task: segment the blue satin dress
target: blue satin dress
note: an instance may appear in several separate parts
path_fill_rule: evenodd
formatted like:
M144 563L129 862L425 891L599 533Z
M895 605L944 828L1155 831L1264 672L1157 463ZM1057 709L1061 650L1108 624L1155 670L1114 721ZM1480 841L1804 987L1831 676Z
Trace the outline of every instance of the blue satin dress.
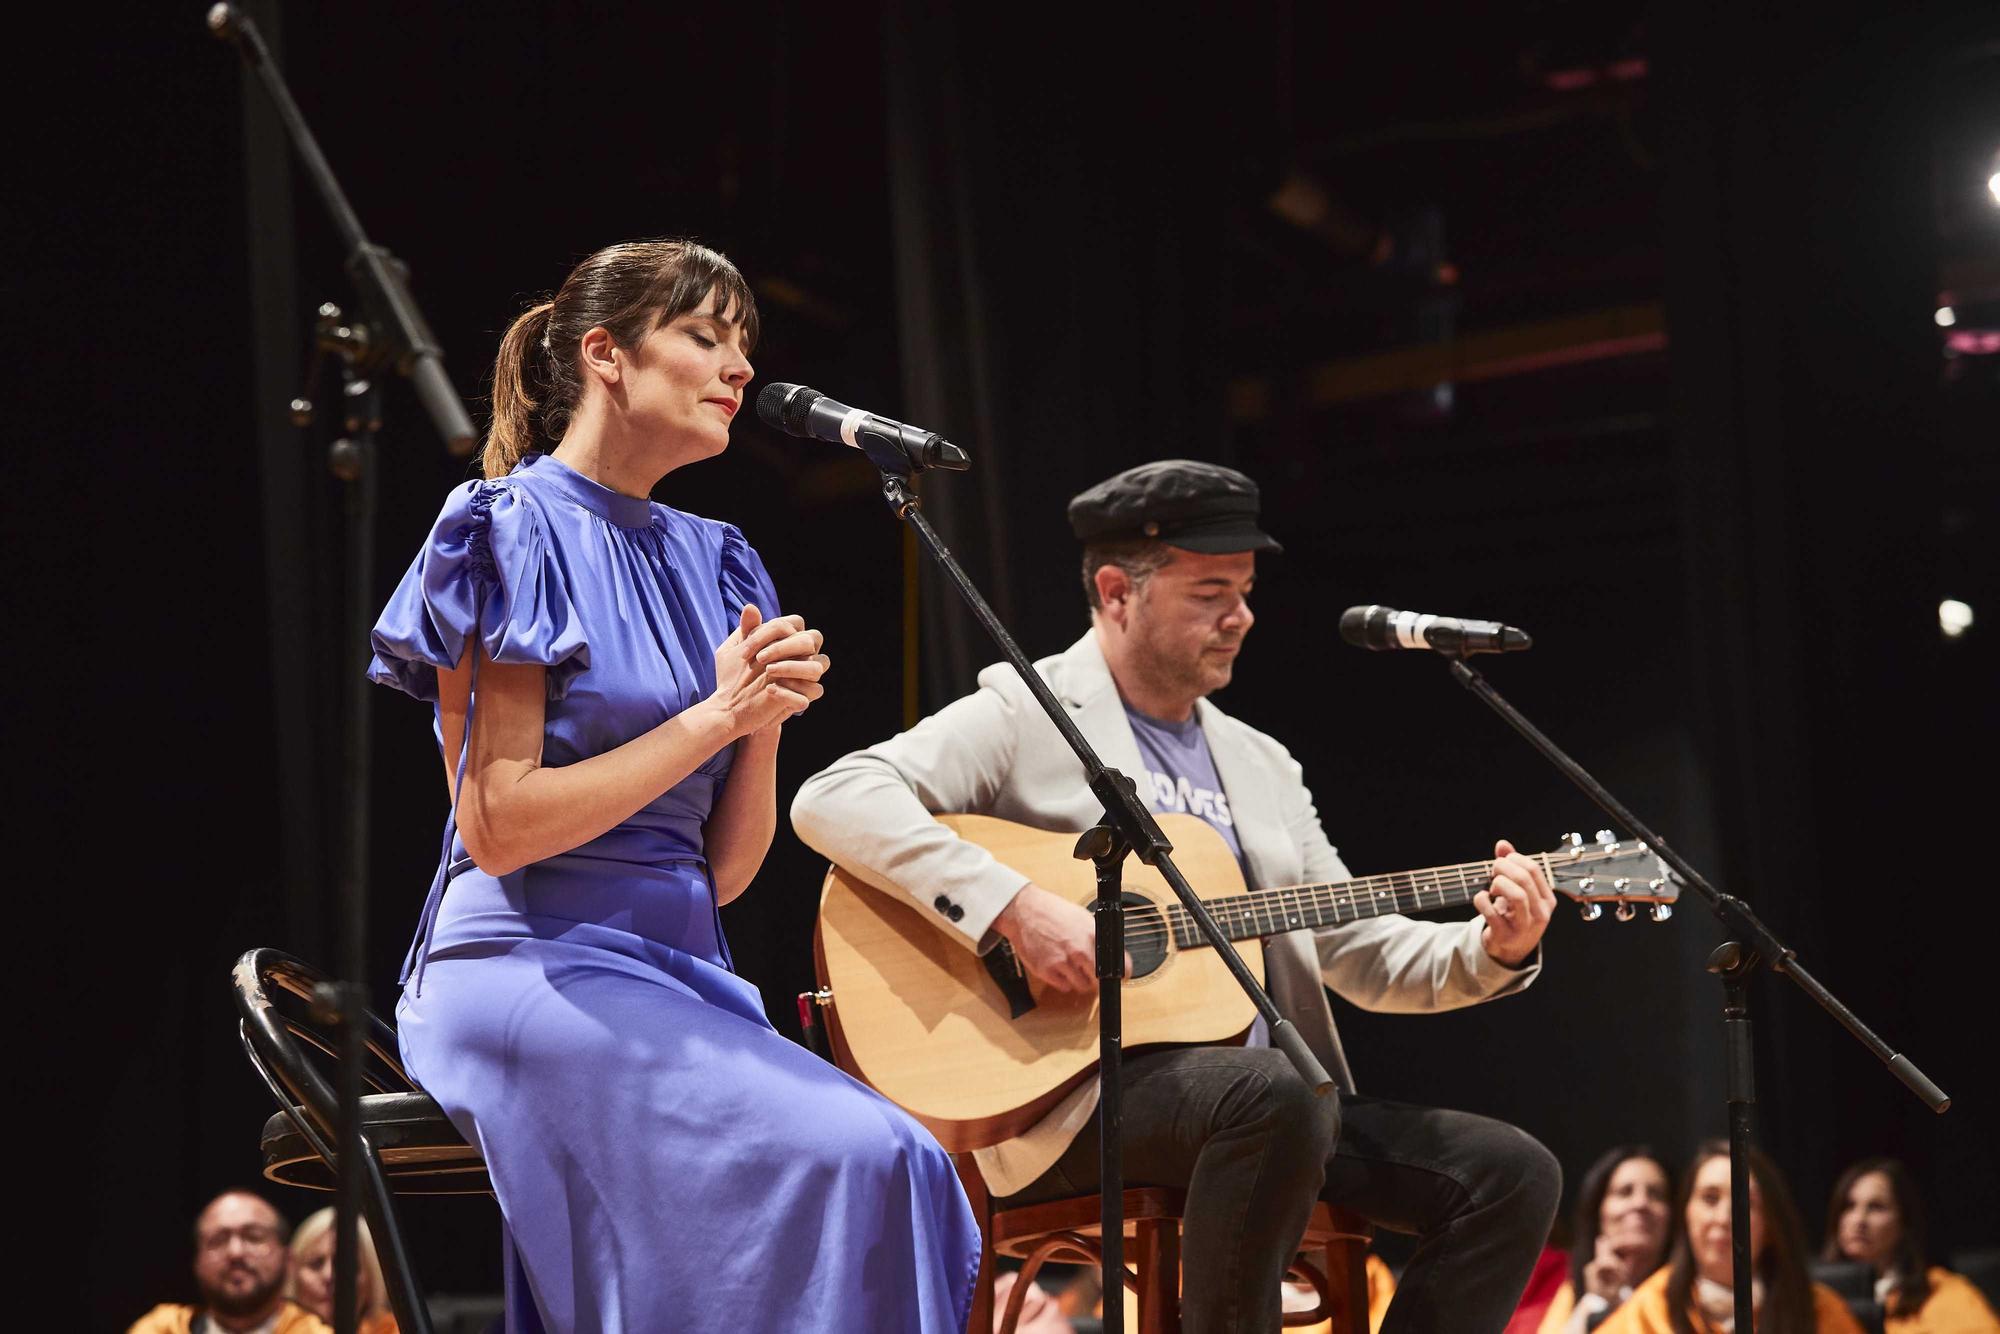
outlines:
M978 1232L948 1157L906 1113L774 1031L755 988L733 973L704 854L704 822L730 771L728 748L622 824L582 846L496 879L473 865L452 824L405 972L398 1019L406 1066L487 1160L507 1232L508 1329L523 1331L964 1331L978 1259ZM507 478L457 488L375 628L371 678L436 704L438 668L457 664L476 633L490 662L540 664L549 670L543 765L568 765L636 738L714 690L713 651L735 627L745 602L776 616L776 597L761 561L736 528L611 491L546 456L531 456Z

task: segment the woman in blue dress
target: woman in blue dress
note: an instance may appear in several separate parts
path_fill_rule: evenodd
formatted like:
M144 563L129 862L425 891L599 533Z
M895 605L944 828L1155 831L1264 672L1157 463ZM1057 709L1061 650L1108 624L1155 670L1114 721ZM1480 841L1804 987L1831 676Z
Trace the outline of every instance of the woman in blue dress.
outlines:
M754 987L734 975L717 908L748 888L776 829L775 757L783 724L822 695L823 639L796 615L782 616L763 564L737 528L650 502L652 487L673 469L722 452L749 379L758 319L749 287L725 257L689 242L616 244L582 261L554 297L517 318L500 345L484 480L456 489L374 630L373 678L433 704L454 815L405 971L398 1017L407 1067L487 1160L506 1230L510 1330L963 1331L978 1260L978 1233L948 1158L919 1126L888 1102L775 1033Z

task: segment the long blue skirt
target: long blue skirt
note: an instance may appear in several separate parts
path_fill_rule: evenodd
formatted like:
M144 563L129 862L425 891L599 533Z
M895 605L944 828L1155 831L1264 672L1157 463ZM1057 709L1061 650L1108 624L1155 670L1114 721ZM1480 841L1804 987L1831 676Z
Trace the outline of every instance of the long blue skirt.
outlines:
M978 1233L950 1160L923 1129L888 1101L775 1032L753 988L716 964L614 926L525 915L516 876L497 881L470 867L453 879L420 981L407 988L398 1011L403 1056L412 1074L486 1158L508 1234L509 1331L919 1331L962 1334L979 1259Z

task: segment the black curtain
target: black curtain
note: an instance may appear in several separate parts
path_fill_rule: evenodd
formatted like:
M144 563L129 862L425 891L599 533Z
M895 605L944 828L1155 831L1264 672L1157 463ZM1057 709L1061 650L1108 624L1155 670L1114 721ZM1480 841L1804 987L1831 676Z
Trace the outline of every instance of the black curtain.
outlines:
M1980 940L1957 894L1910 855L1969 813L1963 739L1984 706L1967 691L1947 689L1937 617L1942 512L1932 157L1934 75L1968 28L1939 6L1923 21L1864 5L1667 5L1658 10L1668 166L1667 287L1692 639L1691 703L1724 840L1717 879L1747 899L1822 981L1951 1091L1983 1078L1989 1061L1962 1046L1948 1017L1959 1004L1979 1004ZM1931 1185L1946 1235L1965 1235L1981 1206L1954 1185L1993 1177L1992 1118L1974 1099L1938 1123L1856 1044L1786 982L1768 978L1754 988L1763 1133L1814 1219L1835 1170L1863 1153L1903 1153Z
M1241 158L1230 144L1244 127L1263 123L1265 81L1245 79L1259 12L1225 32L1166 20L1114 25L1086 14L1053 30L1007 10L938 8L899 0L886 8L884 38L890 107L890 177L906 417L958 439L975 457L972 473L926 479L924 504L945 539L1033 658L1065 647L1084 625L1075 544L1063 514L1068 497L1120 469L1158 457L1220 458L1225 446L1219 331L1225 268L1220 241ZM950 590L926 570L923 644L928 702L933 708L969 688L974 670L999 656Z

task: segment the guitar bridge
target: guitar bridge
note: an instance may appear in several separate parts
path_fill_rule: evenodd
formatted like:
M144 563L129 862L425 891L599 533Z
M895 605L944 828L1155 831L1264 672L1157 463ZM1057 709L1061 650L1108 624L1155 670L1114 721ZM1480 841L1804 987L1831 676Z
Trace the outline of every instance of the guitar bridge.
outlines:
M983 963L1009 1005L1010 1017L1017 1020L1036 1006L1026 975L1009 941L1003 940L981 957Z

